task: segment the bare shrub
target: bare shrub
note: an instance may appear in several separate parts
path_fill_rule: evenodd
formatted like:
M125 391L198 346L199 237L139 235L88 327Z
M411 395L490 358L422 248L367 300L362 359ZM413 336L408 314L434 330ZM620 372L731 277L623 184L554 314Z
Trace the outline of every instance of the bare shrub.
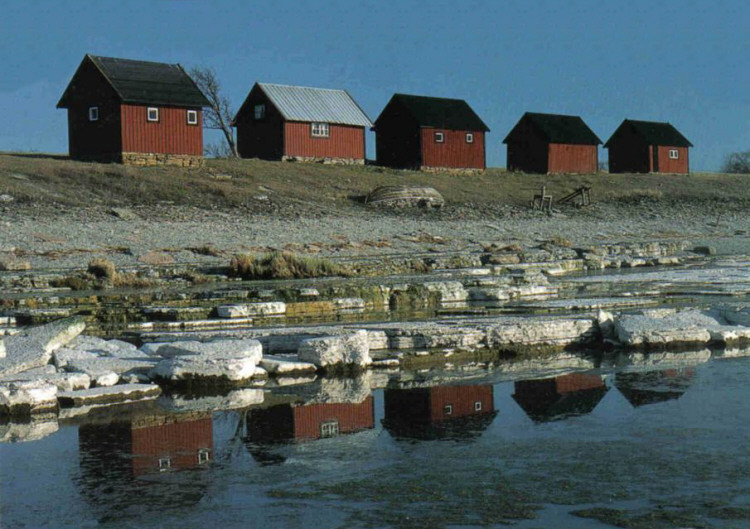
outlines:
M728 154L722 166L721 171L725 173L742 174L750 174L750 151L743 152L737 152Z

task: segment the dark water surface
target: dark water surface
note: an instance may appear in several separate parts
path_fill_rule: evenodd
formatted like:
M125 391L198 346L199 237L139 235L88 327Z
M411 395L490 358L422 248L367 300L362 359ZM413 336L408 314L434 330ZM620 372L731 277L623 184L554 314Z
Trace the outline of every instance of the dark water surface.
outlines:
M750 358L714 358L707 361L614 370L571 372L548 378L500 381L492 375L440 385L426 381L391 384L370 394L343 389L295 399L266 398L263 405L243 410L173 412L163 411L63 421L56 432L37 441L0 444L0 518L2 527L199 527L209 529L241 527L447 527L510 526L522 528L679 527L750 528Z

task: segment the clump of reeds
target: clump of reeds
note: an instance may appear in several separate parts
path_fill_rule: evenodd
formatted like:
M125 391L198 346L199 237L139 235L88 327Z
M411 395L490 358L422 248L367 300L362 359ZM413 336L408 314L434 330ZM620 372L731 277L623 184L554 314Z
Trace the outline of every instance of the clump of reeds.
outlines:
M259 257L246 254L240 254L233 257L230 263L230 274L247 279L289 279L340 276L348 276L352 273L347 267L337 264L325 258L302 256L289 252L280 252L276 251L265 254Z

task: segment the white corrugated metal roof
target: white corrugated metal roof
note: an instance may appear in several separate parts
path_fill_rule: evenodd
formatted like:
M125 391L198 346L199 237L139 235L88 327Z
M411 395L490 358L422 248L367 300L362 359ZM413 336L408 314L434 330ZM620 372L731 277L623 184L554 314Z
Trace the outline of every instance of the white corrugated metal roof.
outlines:
M369 127L373 126L368 117L347 92L342 90L315 88L262 83L258 83L259 86L287 121L321 122Z

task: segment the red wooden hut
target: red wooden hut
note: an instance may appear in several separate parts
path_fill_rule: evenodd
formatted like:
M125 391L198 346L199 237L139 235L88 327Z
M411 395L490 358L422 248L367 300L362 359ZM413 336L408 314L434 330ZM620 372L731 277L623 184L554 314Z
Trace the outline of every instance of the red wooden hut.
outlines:
M602 142L579 116L575 116L526 112L502 142L507 144L507 170L541 174L558 173L595 173L598 169L598 146Z
M312 440L336 436L374 428L374 401L372 396L368 396L365 400L359 403L313 403L301 405L295 404L284 404L262 409L253 409L248 414L247 440L256 443L264 443L291 440Z
M538 422L557 420L590 413L602 399L608 390L602 376L596 374L572 373L552 378L515 381L514 386L515 390L512 397L521 407L533 421Z
M603 146L609 150L609 173L672 173L689 174L689 158L688 149L693 146L671 123L640 121L625 119Z
M195 166L203 163L202 108L209 105L205 97L180 65L86 55L56 106L68 110L69 154L73 159L148 165L163 163L184 166Z
M392 167L415 169L459 169L482 170L486 169L485 134L490 130L465 100L395 94L375 121L377 164Z
M385 411L384 426L396 437L425 439L474 437L487 428L496 415L493 398L494 390L492 385L460 385L456 386L439 386L428 388L400 389L386 389L384 396Z
M237 146L240 157L290 161L309 161L333 163L365 164L365 128L373 126L370 120L347 91L262 83L255 83L231 124L237 129Z

